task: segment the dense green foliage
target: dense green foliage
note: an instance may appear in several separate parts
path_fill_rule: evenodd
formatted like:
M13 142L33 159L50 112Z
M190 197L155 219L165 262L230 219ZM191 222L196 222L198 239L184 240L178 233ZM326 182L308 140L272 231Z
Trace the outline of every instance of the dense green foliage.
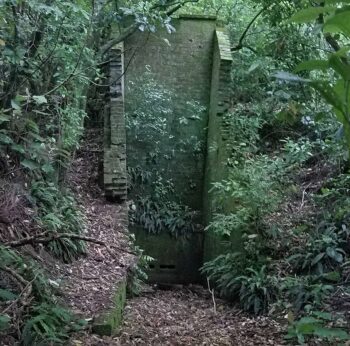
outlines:
M237 1L235 7L229 2L222 4L222 19L232 34L232 42L239 42L234 48L233 97L231 113L226 115L226 123L230 125L228 150L231 154L226 164L229 168L229 178L213 185L218 203L217 214L207 228L207 232L213 232L221 238L227 249L226 253L203 265L202 272L215 283L221 295L239 302L244 309L256 313L289 313L291 326L287 337L303 343L313 336L326 342L349 338L343 329L328 329L332 319L330 313L325 319L318 310L326 308L329 297L334 294L334 285L345 285L349 266L348 229L348 175L346 169L348 162L347 146L348 99L349 26L343 18L350 15L345 1L330 1L315 8L301 2L254 1L250 3ZM253 3L260 3L268 9L251 22ZM299 78L292 71L318 70L311 75L305 73ZM236 237L237 233L242 234L241 251L237 251ZM297 26L294 22L304 23L313 20L315 24ZM207 1L205 6L215 8L216 2ZM252 24L247 34L241 37L248 23ZM318 92L313 92L309 84Z
M168 232L174 236L185 235L193 232L196 228L196 219L198 213L185 204L181 195L182 191L176 191L175 184L172 178L169 178L169 166L171 162L180 158L182 153L193 153L193 160L204 158L204 143L194 135L181 141L171 130L175 128L173 124L176 120L181 126L187 126L189 122L197 121L205 109L193 100L189 99L186 104L186 115L174 120L174 115L175 91L170 87L159 83L148 66L148 72L134 81L129 82L128 89L133 91L128 93L128 111L126 115L126 124L130 146L137 148L148 148L145 159L141 163L131 157L128 164L130 197L133 201L133 206L129 213L129 218L132 224L141 226L150 233L157 234L163 232Z
M202 0L185 6L183 12L216 14L230 34L233 45L232 106L224 120L229 130L227 143L229 176L212 187L218 202L215 216L206 229L221 238L227 251L203 266L203 271L223 297L238 301L243 309L254 313L287 314L290 325L287 337L301 344L313 336L328 343L349 338L338 322L342 316L325 312L328 301L338 286L345 290L349 279L349 214L350 82L349 55L350 13L348 0L317 1L310 7L309 1L283 1L269 0L233 1ZM78 235L84 232L84 219L65 184L65 174L83 131L88 88L103 81L101 70L109 48L137 29L154 32L160 25L173 32L169 16L181 7L182 1L78 1L0 0L0 166L1 200L6 200L8 192L5 188L19 181L29 202L37 212L34 217L38 230L48 236L66 233ZM0 290L0 301L6 307L0 313L0 331L15 335L25 345L64 343L70 331L79 329L84 324L58 305L56 283L47 279L37 263L6 246L0 246L0 270L8 279ZM195 213L174 197L169 203L169 195L176 195L171 181L164 181L156 168L159 152L156 147L148 156L150 170L146 172L135 167L129 168L131 187L139 186L140 192L136 198L131 219L155 234L167 228L176 236L195 230ZM128 116L128 125L135 137L152 141L155 133L161 138L168 137L167 118L171 112L172 92L169 86L155 85L151 76L135 86L143 96L144 104ZM70 262L85 252L85 244L80 240L65 237L44 243L44 247L62 261ZM139 294L141 280L145 279L144 268L150 260L140 251L141 262L133 271L128 291ZM189 138L178 149L195 148L195 155L203 155L204 145L195 138ZM121 27L120 35L111 41L107 40L112 23ZM242 234L241 251L234 251L233 235ZM189 100L189 106L195 119L204 110ZM141 197L150 182L155 186L148 198ZM13 313L10 309L16 302L21 307ZM185 127L189 119L181 118L179 122Z
M1 230L1 240L7 244L30 237L36 251L42 246L60 260L70 262L85 252L85 243L78 238L84 234L84 217L66 185L66 174L84 129L84 120L87 116L86 103L88 90L105 82L102 71L108 59L108 52L111 47L138 29L154 31L157 25L164 25L170 33L173 29L168 16L175 12L182 6L182 2L152 1L76 1L0 0L0 176L1 180L0 198L1 222L9 223L16 231L16 239ZM57 305L56 292L50 288L59 285L47 279L39 270L40 264L32 263L20 251L12 251L9 245L2 248L0 254L1 283L9 281L9 287L1 293L0 331L11 334L25 345L45 345L64 342L69 332L78 326L71 314ZM29 220L25 220L31 227L29 235L26 228L22 231L21 218L28 204L33 213ZM116 32L113 39L108 40L112 24L120 28L119 37ZM11 292L12 285L17 286L18 292ZM143 273L141 269L137 268L138 274ZM146 258L141 255L141 262ZM12 225L18 219L18 224Z
M36 225L30 236L40 236L40 240L49 239L59 234L81 234L84 230L84 220L74 200L64 186L65 172L78 145L83 129L83 121L86 115L85 108L86 93L91 77L98 73L96 54L89 42L92 35L92 25L91 8L87 2L76 3L57 1L53 4L33 0L29 1L0 1L0 120L0 157L2 164L1 176L4 181L8 181L7 188L2 191L1 198L4 202L15 185L11 181L16 182L34 212L31 222ZM58 283L48 280L39 265L7 247L3 247L0 254L1 264L0 270L10 278L6 291L15 289L14 294L19 294L15 303L8 302L1 314L2 320L7 320L6 328L26 345L60 343L66 339L70 330L78 328L78 324L70 312L59 306L55 290ZM61 260L68 262L85 252L85 244L80 240L74 240L66 237L44 243L45 248ZM12 210L10 206L6 211L11 220ZM3 233L2 240L10 241ZM16 224L15 229L21 226Z
M23 325L23 329L21 335L21 340L24 345L46 345L51 343L60 344L64 342L68 337L69 332L80 329L85 324L85 320L78 320L67 310L60 306L56 294L57 283L47 279L45 275L35 262L23 258L13 251L1 245L0 249L1 261L1 269L9 273L24 286L23 290L19 290L11 285L5 286L0 292L0 300L14 302L19 301L24 305L16 313L13 317L12 325L9 315L5 313L0 313L0 330L7 330L11 333L16 333L16 325L21 323L21 315L23 308L27 317ZM28 303L34 299L34 304Z

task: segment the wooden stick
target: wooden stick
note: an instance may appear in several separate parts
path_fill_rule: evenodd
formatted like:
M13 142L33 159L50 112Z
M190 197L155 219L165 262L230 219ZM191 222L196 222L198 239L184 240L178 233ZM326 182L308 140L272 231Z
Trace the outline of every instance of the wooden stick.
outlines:
M213 304L214 313L217 314L216 303L215 299L214 288L212 290L210 287L210 281L208 277L207 279L207 283L209 292L211 293Z
M3 244L8 247L15 248L23 246L30 244L47 244L53 241L64 238L69 239L82 240L88 242L94 243L106 247L110 251L110 247L105 242L92 237L84 236L78 234L68 233L60 233L54 232L56 233L46 231L42 233L29 237L10 242ZM113 245L113 247L122 252L127 253L134 255L138 255L135 252L129 251L123 248Z

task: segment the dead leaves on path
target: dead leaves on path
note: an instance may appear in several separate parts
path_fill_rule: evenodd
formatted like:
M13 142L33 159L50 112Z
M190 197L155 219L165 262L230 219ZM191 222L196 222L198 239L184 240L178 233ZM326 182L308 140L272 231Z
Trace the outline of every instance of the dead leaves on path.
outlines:
M83 344L92 346L103 345L127 345L162 346L170 345L178 346L182 345L223 346L227 345L232 346L263 346L268 345L273 346L284 345L283 338L283 329L279 324L267 317L250 317L238 309L219 299L216 299L217 313L215 314L211 295L203 288L198 287L194 290L186 288L170 291L164 291L158 290L148 293L143 296L128 301L125 313L125 318L120 337L102 339L95 336L88 336L83 340Z

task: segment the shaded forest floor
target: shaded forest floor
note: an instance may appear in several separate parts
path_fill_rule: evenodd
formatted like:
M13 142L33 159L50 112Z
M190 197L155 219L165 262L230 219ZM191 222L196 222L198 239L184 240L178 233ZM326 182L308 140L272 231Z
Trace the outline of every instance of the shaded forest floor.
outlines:
M79 150L69 170L67 182L74 193L76 199L85 217L86 227L86 235L96 240L104 242L108 247L92 243L87 244L87 255L70 264L63 264L59 266L61 279L64 283L64 300L75 313L89 318L93 318L107 311L112 308L115 290L119 283L123 281L127 275L128 268L134 264L136 259L129 251L129 244L127 232L127 206L107 202L104 196L104 192L98 185L99 173L99 168L102 152L102 133L98 130L87 130Z
M215 313L211 294L203 288L195 286L186 288L171 290L153 290L145 292L139 297L128 300L125 312L123 325L119 336L102 338L95 335L89 335L76 339L72 338L72 346L89 345L94 346L111 345L201 345L214 346L235 345L239 346L262 345L284 345L283 336L283 327L278 323L267 317L250 317L238 309L219 299L215 299L216 307Z
M113 337L101 337L91 334L89 330L74 335L69 342L71 346L134 345L156 346L167 345L203 345L214 346L235 345L239 346L262 345L287 345L285 338L287 320L283 318L279 323L267 316L253 317L227 302L213 297L207 289L197 286L190 286L168 290L148 288L138 297L128 300L124 316L124 322L118 335ZM107 203L103 195L103 191L98 187L98 171L101 143L96 143L96 138L103 138L100 134L87 132L82 147L72 165L68 181L87 218L88 228L88 235L103 240L115 249L112 254L103 247L93 244L88 244L88 255L70 265L61 266L61 275L67 279L65 287L66 302L76 312L92 317L112 306L110 294L116 282L126 276L127 268L132 265L133 259L128 252L127 223L125 206ZM286 229L295 221L292 217L307 218L313 207L305 187L301 202L297 199L290 202L282 213L274 216L286 223ZM307 182L307 188L317 190L327 172L320 171L320 176L313 174L319 170L312 170L312 179L300 182L301 187ZM337 310L348 309L345 299L337 294L331 301L329 305Z
M124 316L124 323L118 336L102 338L87 331L74 336L71 340L71 345L77 346L118 345L258 345L283 345L281 325L266 317L251 318L238 309L219 299L215 299L216 307L215 312L212 296L206 289L198 286L191 286L186 288L170 290L146 290L141 296L128 300ZM101 143L97 143L96 138L103 138L100 134L88 130L80 150L72 165L68 177L68 181L88 220L88 235L103 240L109 244L114 244L119 248L128 248L124 228L126 221L122 206L110 204L105 201L102 190L98 186L98 171ZM114 259L103 247L93 244L88 244L88 256L70 265L63 266L68 279L65 286L65 294L69 304L75 312L92 316L98 312L107 308L108 303L112 304L107 293L113 291L110 286L118 281L117 275L125 276L125 270L130 264L130 256L117 250Z

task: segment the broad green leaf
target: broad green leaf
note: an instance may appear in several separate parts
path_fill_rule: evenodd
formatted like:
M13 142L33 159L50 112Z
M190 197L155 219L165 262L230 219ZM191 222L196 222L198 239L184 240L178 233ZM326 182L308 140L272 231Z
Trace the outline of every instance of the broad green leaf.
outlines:
M311 81L311 86L319 92L327 102L331 105L337 110L344 114L344 108L342 99L338 96L338 94L331 85L326 82L320 81L313 81L312 83Z
M22 102L26 102L28 100L28 96L24 95L17 94L14 100L15 100L16 103L20 104Z
M331 321L332 319L332 314L328 312L320 311L314 311L312 314L318 318L322 318L320 319Z
M319 337L331 339L336 338L342 340L347 340L349 337L349 335L345 330L337 328L333 328L317 327L316 329L315 327L314 335L315 335Z
M341 79L337 81L337 82L333 88L336 94L338 99L341 101L342 105L342 109L335 109L335 114L336 112L337 117L342 123L344 127L346 138L350 140L350 119L348 118L348 114L350 114L350 89L349 85L350 81L346 82L345 81Z
M302 78L294 74L287 72L283 71L279 71L272 76L274 77L285 81L296 82L300 82L302 83L309 82L309 80Z
M47 102L47 100L45 96L41 95L34 95L33 97L34 101L39 105L48 103Z
M250 67L247 72L250 73L254 71L259 67L260 67L261 63L260 61L256 61L258 62L254 62Z
M338 282L341 278L341 276L339 272L335 271L332 272L324 273L322 277L327 280L333 282Z
M19 104L14 100L11 100L11 107L16 110L21 110L21 108Z
M294 72L298 72L308 70L306 71L319 70L326 70L329 66L329 62L325 60L308 60L310 61L305 61L301 63L295 68Z
M52 165L48 163L45 164L41 167L42 171L48 174L53 173L54 171L54 169Z
M303 325L316 324L320 323L320 320L315 318L316 317L307 316L306 317L302 317L301 319L296 322L296 324L298 327Z
M9 117L3 114L0 114L0 124L5 123L3 122L8 122L10 121Z
M316 19L317 19L320 14L329 12L331 13L335 11L337 7L327 6L323 7L319 6L317 7L310 7L302 10L293 15L290 19L289 22L303 23L307 23Z
M19 145L19 144L14 143L12 144L11 145L11 149L22 154L26 153L25 152L25 149L23 145Z
M8 325L11 320L9 316L8 315L4 315L0 314L0 331L5 330L8 326Z
M313 323L315 322L310 322L312 323L305 323L299 324L298 322L298 326L297 328L298 332L303 334L304 335L312 335L316 327L317 326Z
M335 32L341 33L348 37L350 37L350 10L342 12L336 14L327 20L324 25L324 31L328 32L337 33Z
M345 260L344 259L343 255L338 252L336 252L336 254L334 258L336 262L341 263Z
M334 53L332 54L338 56L343 57L347 57L347 54L350 50L350 46L348 45L346 46L345 46L338 50L338 51Z
M7 135L3 133L0 133L0 143L7 144L11 144L13 142L12 138Z
M339 56L335 55L331 55L331 56L329 59L329 66L341 76L344 80L349 81L350 79L350 66L345 63Z
M333 259L336 257L336 252L334 248L328 247L327 246L326 252L329 257Z
M325 253L320 253L312 260L311 265L312 266L318 263L325 255Z
M39 127L37 123L31 119L27 119L26 123L25 125L27 129L33 132L38 133L39 133Z
M26 168L32 171L33 170L38 169L39 167L37 163L31 160L25 159L21 161L21 165Z
M32 132L28 132L28 137L30 136L40 142L44 142L44 138L39 135L39 134Z

